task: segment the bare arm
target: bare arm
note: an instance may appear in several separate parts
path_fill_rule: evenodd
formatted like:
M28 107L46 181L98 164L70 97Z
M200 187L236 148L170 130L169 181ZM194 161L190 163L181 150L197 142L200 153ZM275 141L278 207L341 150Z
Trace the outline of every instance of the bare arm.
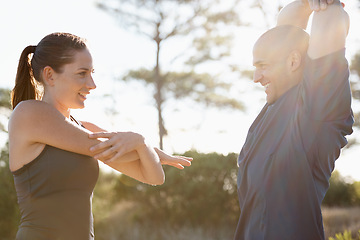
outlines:
M76 125L67 120L63 115L50 105L44 102L33 100L21 102L14 110L9 121L9 137L12 142L18 144L27 144L29 145L37 143L43 143L69 151L90 156L94 156L96 153L90 151L90 147L93 145L101 142L100 140L88 138L89 131Z
M132 150L128 152L123 151L127 153L116 152L117 156L116 157L117 161L122 162L129 162L133 161L138 160L140 159L139 155L136 150ZM104 129L92 123L84 121L81 121L82 125L88 130L90 131L90 133L89 138L93 139L97 139L95 134L93 133L105 132L109 132ZM90 147L90 151L94 153L95 153L93 157L98 158L100 157L98 155L104 151L108 150L112 151L108 147L107 148L105 143L103 148L96 151L93 150L94 145ZM105 157L107 158L100 158L101 161L105 162L111 158ZM112 158L113 156L114 158L115 154L110 154Z
M314 10L315 10L312 22L308 54L313 59L321 57L341 49L345 47L345 42L349 27L349 18L342 5L339 0L324 1L322 0L297 0L290 3L283 8L279 14L278 17L277 25L291 25L306 29L309 17Z
M339 0L335 0L333 4L329 5L326 10L314 12L308 52L308 54L312 59L318 58L337 51L344 48L349 27L349 17L341 4Z
M43 150L46 145L50 145L58 148L77 153L90 156L94 156L98 152L91 152L90 147L101 142L99 139L88 139L89 131L77 125L66 119L63 115L50 105L44 102L33 100L28 100L20 103L14 110L9 120L9 149L10 171L16 171L26 164L30 162L38 156Z
M32 100L22 102L15 108L9 121L10 162L10 167L12 171L17 170L34 159L42 150L44 145L50 145L64 150L95 157L105 149L90 151L91 147L102 143L102 141L96 138L89 138L90 131L75 124L66 119L63 115L50 105L44 102ZM140 142L140 144L136 144L137 148L127 154L123 157L127 162L123 164L111 164L116 169L121 166L120 171L140 181L150 184L162 184L164 180L164 174L159 160L157 155L153 149ZM131 144L132 139L124 141ZM100 160L104 161L107 159L99 157Z
M92 123L86 122L82 122L85 128L86 128L95 134L90 134L90 138L96 139L99 138L104 138L108 140L91 147L92 151L99 153L95 155L95 158L103 159L103 162L112 168L128 176L145 183L155 185L159 185L163 183L165 177L159 158L154 149L145 143L145 139L139 134L131 132L108 132Z
M308 21L310 16L312 12L307 1L297 0L286 5L279 13L277 20L277 26L284 25L290 25L295 26L301 28L305 30L307 27Z
M155 185L160 185L164 183L165 179L165 175L161 165L160 160L158 156L152 147L147 145L144 142L144 146L138 147L136 151L139 156L139 159L134 161L129 162L119 161L113 161L106 164L114 169L119 171L137 180L148 184Z
M105 150L94 157L98 157L98 156L106 158L105 164L112 162L127 162L140 159L140 158L137 152L134 150L130 150L136 146L129 146L129 144L125 145L122 141L122 138L126 138L126 135L130 137L136 137L136 134L129 132L120 133L122 137L119 134L118 138L114 138L108 142L104 142L90 149L101 149ZM167 165L175 167L179 169L184 169L184 166L190 166L193 159L191 157L177 156L170 155L161 150L155 147L154 149L158 156L162 165ZM101 134L107 133L111 135L115 133L110 133L94 124L87 122L82 122L83 126L95 134L90 134L90 138L97 138ZM128 142L134 142L133 140ZM110 144L112 147L108 147Z

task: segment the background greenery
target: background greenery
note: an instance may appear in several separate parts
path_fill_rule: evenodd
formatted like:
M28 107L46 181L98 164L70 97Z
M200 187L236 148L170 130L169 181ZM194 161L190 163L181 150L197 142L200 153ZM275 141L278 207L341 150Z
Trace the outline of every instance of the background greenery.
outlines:
M235 231L239 210L236 189L236 180L237 168L236 164L237 154L222 155L215 153L205 154L192 151L183 154L195 158L191 167L181 170L169 167L165 167L166 177L165 185L158 186L150 186L136 181L124 175L102 171L94 192L93 207L95 222L95 232L98 240L123 239L231 239ZM360 182L349 182L335 171L330 181L330 188L324 200L323 210L325 228L329 237L348 229L355 237L360 227ZM18 224L19 216L16 200L16 195L13 184L13 179L8 167L8 156L7 147L1 152L0 169L0 233L1 239L14 239Z

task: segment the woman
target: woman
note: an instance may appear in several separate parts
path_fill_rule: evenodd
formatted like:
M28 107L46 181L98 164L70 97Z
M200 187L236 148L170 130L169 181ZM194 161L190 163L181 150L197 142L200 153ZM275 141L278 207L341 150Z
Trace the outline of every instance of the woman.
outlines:
M164 183L164 174L161 164L166 164L181 168L190 165L191 158L170 156L159 150L149 146L142 135L131 132L108 132L89 122L78 122L70 114L70 110L83 108L87 96L96 86L92 78L93 68L91 55L84 41L75 35L64 33L54 33L43 38L37 46L29 46L24 49L20 57L15 86L12 92L12 102L14 110L9 121L9 147L10 169L13 173L21 215L21 220L16 239L93 239L93 220L91 210L92 192L98 177L98 159L115 169L131 177L147 184L157 185Z

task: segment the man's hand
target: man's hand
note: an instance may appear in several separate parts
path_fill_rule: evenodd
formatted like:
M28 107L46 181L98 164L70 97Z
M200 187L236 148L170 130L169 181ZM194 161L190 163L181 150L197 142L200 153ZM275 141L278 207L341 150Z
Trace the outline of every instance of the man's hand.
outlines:
M328 5L334 4L335 3L340 4L340 1L338 0L301 0L306 4L308 4L311 10L316 11L322 11L327 9ZM345 5L343 4L342 4L343 6Z

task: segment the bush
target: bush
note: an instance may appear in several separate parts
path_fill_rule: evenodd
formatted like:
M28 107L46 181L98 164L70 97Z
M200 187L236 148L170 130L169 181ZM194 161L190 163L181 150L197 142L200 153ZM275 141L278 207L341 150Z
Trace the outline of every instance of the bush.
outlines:
M191 225L195 225L199 224L209 226L223 225L229 224L235 227L239 214L239 206L237 198L237 189L236 185L237 171L237 154L230 154L226 156L215 153L207 154L203 154L193 151L183 154L194 158L192 166L183 170L179 170L172 167L165 167L166 176L166 180L163 185L155 187L140 183L124 175L120 175L115 189L117 194L116 198L120 200L125 200L133 203L137 206L138 212L133 216L133 220L138 221L153 221L165 222L176 225L184 225L184 223Z
M10 239L15 239L16 234L19 222L19 212L17 202L17 198L12 174L9 169L8 150L8 143L1 152L0 161L0 217L1 215L0 222L0 233L1 239L5 240Z
M352 183L348 183L340 174L338 171L334 171L330 179L330 186L327 192L323 201L323 205L330 206L348 206L359 205L360 203L360 184L357 182Z
M237 154L230 154L226 156L216 153L204 154L191 151L181 155L192 156L194 160L191 167L181 170L165 165L166 181L162 186L151 186L143 184L124 175L114 175L110 177L100 178L94 194L95 232L97 239L147 239L151 240L166 239L198 239L231 239L235 231L240 211L238 202L236 181L237 175ZM95 211L100 200L97 196L106 196L107 201L112 202L111 211L108 216L99 221L99 213ZM110 185L114 186L112 198L104 192L99 184L106 186ZM100 179L108 178L106 182Z
M358 238L353 239L355 238L352 237L351 231L347 231L347 229L344 233L340 233L336 234L335 238L331 237L330 236L329 240L356 240L359 239L360 240L360 230L358 233Z

